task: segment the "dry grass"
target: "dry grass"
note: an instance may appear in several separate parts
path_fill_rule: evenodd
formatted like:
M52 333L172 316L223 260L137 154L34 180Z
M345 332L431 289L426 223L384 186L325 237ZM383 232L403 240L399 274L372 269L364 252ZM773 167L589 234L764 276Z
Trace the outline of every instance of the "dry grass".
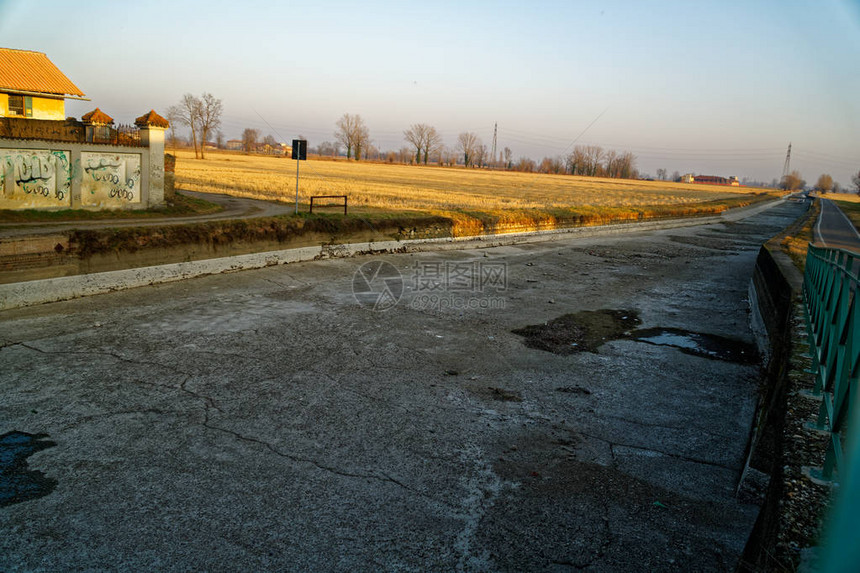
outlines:
M758 189L661 182L637 181L481 170L395 165L358 162L310 160L301 164L300 171L300 201L306 204L310 195L348 195L350 206L399 210L418 210L438 213L489 214L498 219L526 210L575 210L576 214L589 217L629 218L693 213L699 205L709 205L708 213L737 204L739 198L766 191ZM296 164L292 159L227 153L210 153L205 160L195 160L190 152L179 151L176 172L177 186L184 189L290 202L294 200Z
M817 221L821 208L820 201L815 201L807 213L786 229L782 237L777 237L773 242L778 242L780 248L790 257L797 268L802 272L804 271L808 247L808 245L813 239L813 228Z
M853 193L827 193L822 195L817 193L812 195L840 202L841 203L860 203L860 195Z

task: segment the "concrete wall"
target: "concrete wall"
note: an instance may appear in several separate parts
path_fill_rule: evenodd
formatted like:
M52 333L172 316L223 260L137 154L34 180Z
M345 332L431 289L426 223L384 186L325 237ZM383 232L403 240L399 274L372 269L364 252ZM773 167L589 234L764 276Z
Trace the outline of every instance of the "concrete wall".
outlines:
M26 140L0 138L0 209L32 209L49 210L72 209L143 209L164 203L163 129L145 129L141 130L142 140L148 147L134 147L54 141Z
M783 443L787 417L791 415L787 410L787 395L792 344L791 335L796 303L802 286L802 276L787 256L780 251L762 246L757 260L749 290L753 326L760 338L759 345L765 344L768 358L765 373L765 383L761 389L755 422L748 447L746 463L738 487L738 496L752 496L762 507L742 557L745 567L739 567L738 571L776 571L772 562L779 527L782 517L780 499L783 486L783 466L787 462L784 456Z

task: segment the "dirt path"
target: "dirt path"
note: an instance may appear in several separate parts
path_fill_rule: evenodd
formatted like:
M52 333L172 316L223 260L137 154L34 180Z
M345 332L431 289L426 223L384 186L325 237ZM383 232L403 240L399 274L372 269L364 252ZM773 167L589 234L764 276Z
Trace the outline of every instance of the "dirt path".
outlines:
M146 218L134 219L122 218L93 221L71 221L0 224L0 238L61 233L76 229L96 229L122 227L142 227L172 225L215 220L255 218L293 213L295 206L283 203L236 197L229 195L182 191L182 194L212 202L224 207L223 211L211 214L185 217Z

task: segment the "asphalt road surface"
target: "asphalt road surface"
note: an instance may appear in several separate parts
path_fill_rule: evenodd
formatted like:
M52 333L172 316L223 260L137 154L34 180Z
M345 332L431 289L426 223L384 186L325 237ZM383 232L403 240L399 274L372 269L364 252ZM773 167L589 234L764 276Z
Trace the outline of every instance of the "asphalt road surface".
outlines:
M0 547L0 571L83 570L507 571L584 569L598 571L733 571L759 508L735 496L761 375L750 347L747 289L759 246L800 214L803 204L784 203L740 221L608 238L572 239L505 247L318 261L208 277L0 313Z
M815 228L815 238L818 245L826 247L851 250L860 252L860 235L854 225L832 200L826 199L821 199L821 211L818 222Z

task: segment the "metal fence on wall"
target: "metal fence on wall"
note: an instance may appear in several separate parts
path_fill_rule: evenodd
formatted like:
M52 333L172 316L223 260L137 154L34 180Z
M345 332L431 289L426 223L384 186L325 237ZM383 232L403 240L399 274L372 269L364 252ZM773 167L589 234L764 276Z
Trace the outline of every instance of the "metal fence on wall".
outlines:
M834 492L837 498L832 507L822 538L824 549L819 570L823 573L846 573L860 570L860 461L860 408L858 404L858 363L860 359L860 313L857 296L860 285L860 255L839 249L823 248L809 245L803 287L805 311L815 383L813 394L822 397L816 428L829 434L825 459L822 468L811 468L809 472L811 478L839 486Z
M825 481L836 481L845 464L843 442L846 438L852 409L855 405L860 368L860 314L857 297L860 286L860 255L843 250L817 247L810 244L808 249L804 283L804 296L812 366L811 371L815 376L814 395L822 397L816 428L830 433L824 465L811 471L812 477Z

